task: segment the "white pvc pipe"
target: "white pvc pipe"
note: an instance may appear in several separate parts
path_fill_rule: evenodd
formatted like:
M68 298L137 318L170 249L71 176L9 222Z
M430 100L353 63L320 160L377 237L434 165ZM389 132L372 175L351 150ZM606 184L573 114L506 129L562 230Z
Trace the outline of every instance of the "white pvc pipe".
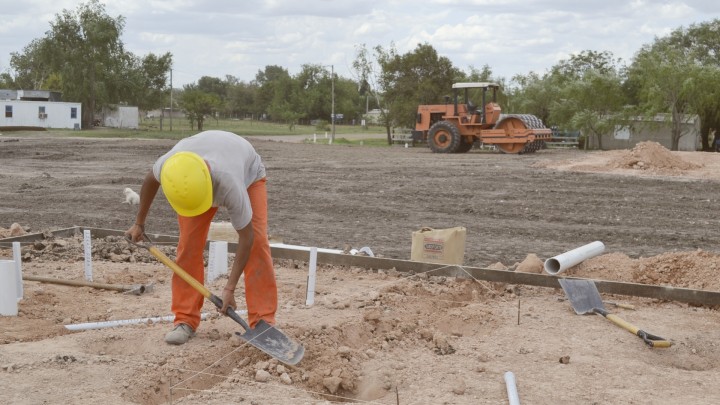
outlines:
M84 269L85 279L91 282L93 281L92 270L92 257L91 236L91 231L87 229L83 231L84 258Z
M516 379L514 373L509 371L504 374L504 379L505 379L509 402L510 405L520 405L520 402L517 390L516 383Z
M73 331L78 331L94 329L100 329L121 326L138 324L152 322L152 323L173 321L175 317L174 315L167 315L169 316L143 318L97 322L64 325L66 329ZM200 315L202 320L206 319L209 314L207 312ZM246 314L247 310L239 310L235 313L242 314Z
M309 251L312 249L317 249L317 252L337 254L344 254L343 250L336 249L318 248L314 248L303 246L297 245L293 245L281 243L270 243L270 246L273 247L283 248L295 250ZM374 257L372 250L368 247L364 247L358 250L356 249L352 249L348 252L354 256L358 253L364 253L369 256Z
M307 283L306 296L306 305L311 307L314 303L316 280L317 254L317 248L312 247L310 251L309 267Z
M271 243L270 246L272 247L285 248L289 249L307 251L309 252L312 248L303 246L296 245L292 245L281 243ZM344 250L320 248L317 248L317 252L328 253L338 254L342 254Z
M15 263L16 276L17 290L17 301L19 302L23 297L23 289L22 268L21 247L20 242L12 242L13 255L13 259Z
M228 262L228 241L211 241L209 245L208 260L208 269L206 277L207 283L211 283L220 276L227 274Z
M558 274L571 267L575 266L583 261L603 253L605 249L604 243L596 241L548 259L544 263L544 268L546 272L552 275Z
M17 286L16 277L16 269L14 260L0 260L0 316L17 316L18 314Z

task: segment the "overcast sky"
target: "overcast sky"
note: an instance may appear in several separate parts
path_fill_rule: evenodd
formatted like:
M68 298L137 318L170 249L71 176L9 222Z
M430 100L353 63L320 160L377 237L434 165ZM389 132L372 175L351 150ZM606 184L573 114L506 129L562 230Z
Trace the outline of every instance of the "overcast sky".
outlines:
M389 47L393 42L400 53L412 51L419 43L428 43L462 70L489 64L496 76L507 78L532 71L543 73L558 61L582 50L609 51L628 62L641 46L680 27L720 17L720 0L687 0L665 1L637 0L371 0L357 1L323 0L102 0L109 15L126 17L126 24L122 39L127 49L136 55L173 53L173 87L195 82L202 76L224 77L231 75L248 82L267 65L280 65L295 75L303 64L333 65L339 75L354 79L351 67L358 45ZM0 71L8 71L10 52L19 52L34 39L42 37L49 28L49 24L62 9L76 10L78 1L54 0L0 0Z

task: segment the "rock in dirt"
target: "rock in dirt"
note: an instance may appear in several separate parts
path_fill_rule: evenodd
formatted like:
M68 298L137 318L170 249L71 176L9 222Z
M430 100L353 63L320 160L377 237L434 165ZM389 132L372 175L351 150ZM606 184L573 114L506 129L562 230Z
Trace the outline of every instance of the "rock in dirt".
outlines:
M233 347L237 347L241 346L244 342L242 338L240 338L240 336L233 334L232 334L229 339L230 345Z
M20 236L24 235L26 233L22 226L17 223L13 223L9 228L9 232L11 237Z
M486 267L489 269L496 270L506 270L507 268L505 265L500 262L497 262Z
M452 388L452 392L457 395L464 395L466 390L466 385L464 380L463 379L459 379L453 383Z
M435 351L437 354L444 355L451 354L455 352L455 350L450 344L447 337L443 334L437 331L433 336L433 343L435 346Z
M282 373L280 377L280 380L285 384L290 385L292 384L292 380L288 374L286 373Z
M255 381L260 382L267 382L270 378L271 377L270 373L266 371L261 369L256 372L255 377Z
M531 253L527 255L527 256L522 262L517 265L516 271L520 272L533 273L539 274L543 272L544 266L543 261L536 255Z
M560 357L559 362L562 364L569 364L570 362L570 356L567 355L565 356Z
M328 377L323 379L323 385L331 394L335 394L338 390L339 387L342 382L342 378L334 376L330 377Z

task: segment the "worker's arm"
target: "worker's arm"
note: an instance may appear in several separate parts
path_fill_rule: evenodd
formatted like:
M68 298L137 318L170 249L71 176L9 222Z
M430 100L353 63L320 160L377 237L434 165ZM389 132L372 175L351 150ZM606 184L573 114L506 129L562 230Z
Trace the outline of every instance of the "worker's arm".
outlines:
M236 302L234 296L236 286L243 272L244 268L247 263L253 243L254 235L251 222L243 228L238 231L238 239L237 248L234 261L225 287L222 292L223 307L219 310L222 314L226 313L228 307L237 308Z
M144 232L144 228L147 215L154 199L160 186L160 184L154 176L152 170L146 175L140 191L140 200L138 210L134 224L126 231L126 235L136 242L141 240Z

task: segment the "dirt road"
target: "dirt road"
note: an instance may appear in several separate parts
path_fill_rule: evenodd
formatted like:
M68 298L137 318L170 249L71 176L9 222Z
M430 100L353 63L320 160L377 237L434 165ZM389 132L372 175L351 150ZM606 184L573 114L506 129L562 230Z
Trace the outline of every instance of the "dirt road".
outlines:
M278 326L305 346L305 358L295 367L286 367L233 336L238 325L205 306L210 315L187 344L175 348L161 342L171 325L146 321L115 328L69 332L63 325L166 316L170 311L170 270L117 237L93 240L93 280L113 284L155 284L153 292L138 296L97 289L25 281L18 317L0 316L0 403L172 404L324 405L358 403L386 405L432 405L499 404L508 402L503 373L514 371L522 404L720 404L720 350L717 329L720 317L717 309L636 297L607 295L602 298L634 305L636 310L609 308L623 318L673 342L670 349L650 349L636 337L600 317L576 315L560 290L360 268L318 266L315 305L305 305L308 263L276 259L275 267L279 290ZM504 268L522 260L515 272L542 272L542 259L597 239L605 242L608 252L568 270L567 274L581 277L720 291L717 216L720 154L676 153L650 148L631 153L543 150L534 155L512 156L476 152L459 155L436 155L423 148L371 148L314 145L251 139L267 163L271 234L293 244L333 248L368 246L380 256L409 259L411 231L424 227L467 226L466 264ZM36 231L80 225L123 230L133 222L134 208L124 203L123 187L138 189L153 160L173 145L171 141L23 138L0 136L0 228L17 223ZM23 244L23 274L75 280L84 279L83 240L77 237ZM177 234L176 218L163 197L157 197L147 227L150 232ZM211 292L223 289L224 277L207 284ZM241 310L244 306L242 282L235 295ZM0 258L12 255L7 245L0 245ZM162 247L171 256L175 247Z
M692 153L686 158L704 162L704 168L677 173L609 168L610 152L598 153L547 149L531 155L515 156L477 152L455 155L431 154L427 148L368 148L276 142L252 138L267 165L270 214L269 233L291 244L335 248L367 246L385 257L409 259L411 232L425 226L436 228L463 226L467 228L466 265L485 266L498 261L510 266L532 252L544 259L593 240L602 240L610 251L618 251L633 257L655 255L663 252L702 249L712 250L720 246L717 185L720 154ZM172 141L23 138L11 143L12 138L5 135L0 143L0 226L9 227L14 221L37 230L78 225L125 230L133 221L134 210L124 202L123 187L138 189L153 160L173 145ZM151 232L177 234L176 218L162 196L155 201L147 227ZM579 165L586 162L592 172L565 171L565 166ZM221 210L217 220L227 219Z

